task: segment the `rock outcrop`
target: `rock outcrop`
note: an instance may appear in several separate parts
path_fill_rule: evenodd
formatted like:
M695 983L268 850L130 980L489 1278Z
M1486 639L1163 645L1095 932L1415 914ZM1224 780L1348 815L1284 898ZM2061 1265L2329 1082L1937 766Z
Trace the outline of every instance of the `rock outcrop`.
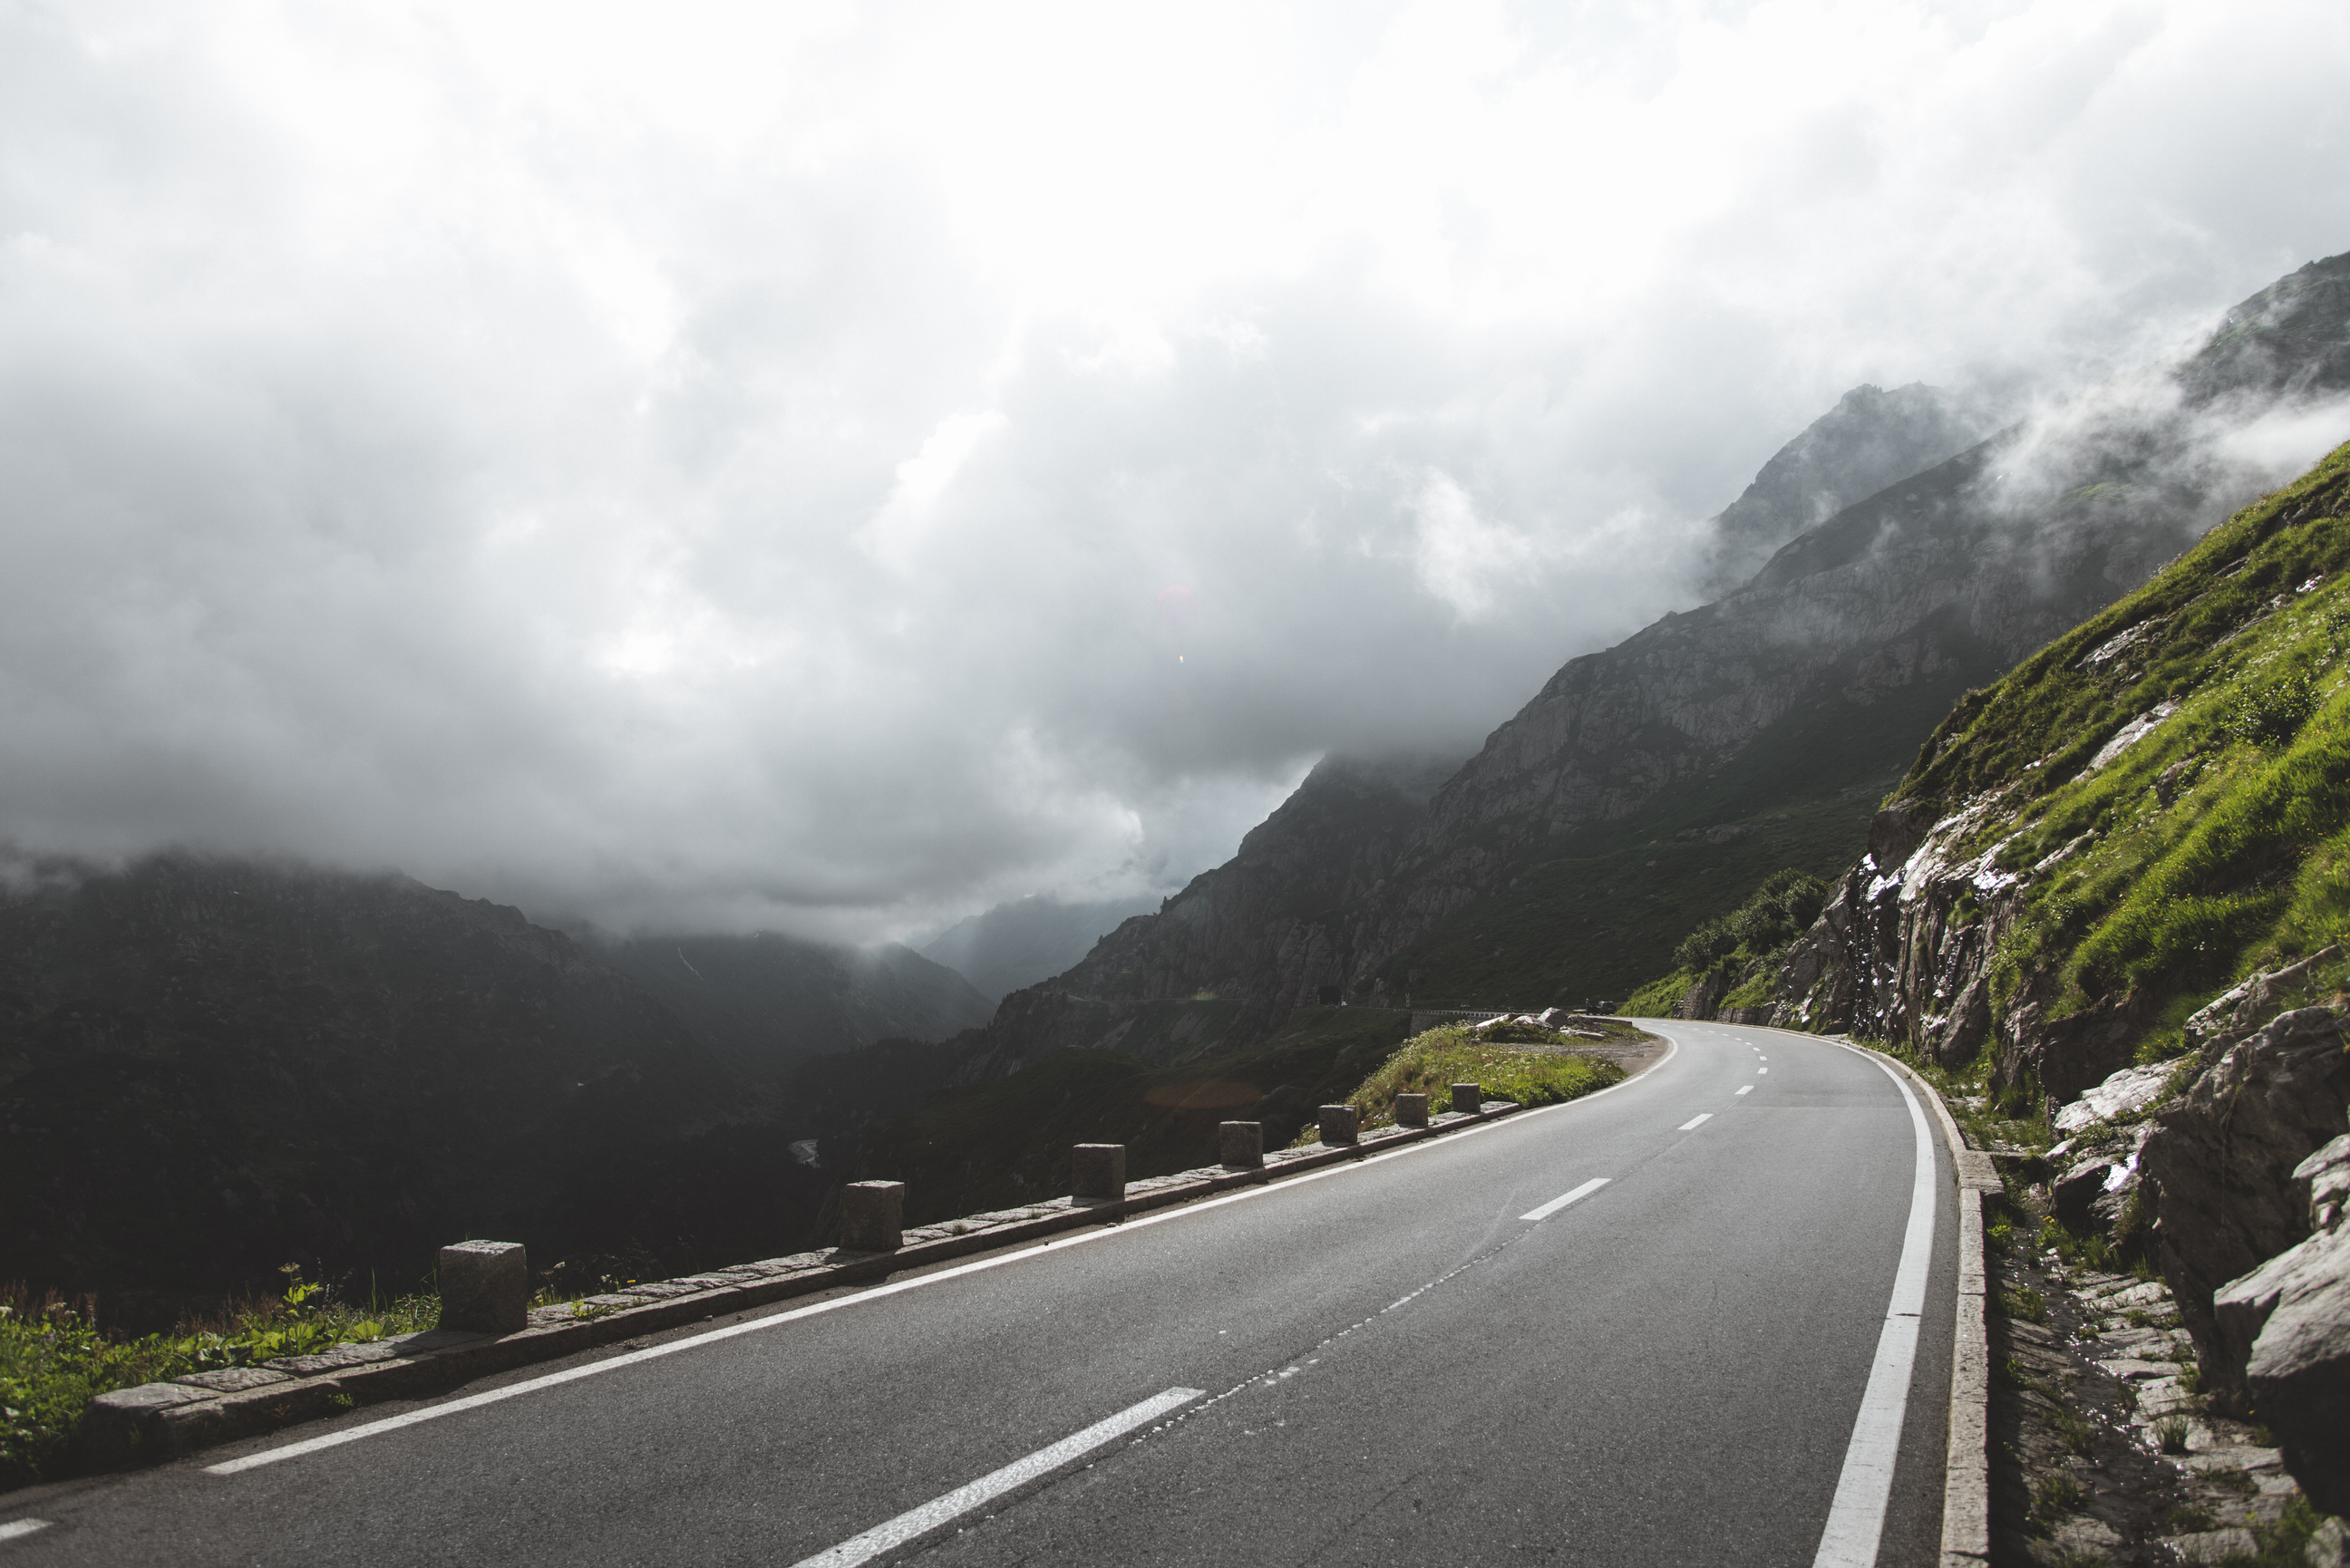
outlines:
M2221 1340L2231 1357L2241 1348L2243 1374L2255 1413L2280 1437L2286 1462L2317 1507L2330 1513L2350 1513L2350 1227L2344 1224L2345 1199L2350 1197L2350 1135L2336 1137L2299 1164L2291 1174L2307 1191L2309 1237L2218 1291L2214 1306Z
M2225 1333L2212 1305L2217 1289L2292 1246L2309 1233L2306 1189L2294 1186L2293 1172L2313 1153L2349 1128L2350 1057L2345 1057L2340 1016L2326 1007L2285 1012L2255 1032L2220 1048L2181 1098L2158 1111L2140 1164L2159 1192L2153 1232L2157 1262L2177 1294L2186 1325L2200 1349L2210 1391L2225 1399L2241 1396L2250 1337Z

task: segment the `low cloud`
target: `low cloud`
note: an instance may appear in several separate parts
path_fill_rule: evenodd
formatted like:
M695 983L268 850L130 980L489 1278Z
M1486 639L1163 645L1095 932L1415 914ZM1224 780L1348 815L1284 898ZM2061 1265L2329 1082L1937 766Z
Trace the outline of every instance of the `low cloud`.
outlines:
M670 7L632 16L525 5L341 7L306 16L201 5L10 10L0 28L0 838L27 849L116 856L171 843L382 867L619 928L776 928L878 937L1036 890L1091 898L1166 888L1222 857L1326 748L1472 747L1562 663L1689 601L1700 529L1779 445L1860 380L2067 389L2165 350L2282 271L2347 245L2339 83L2350 47L2337 7L2034 5L1966 12L1796 5L1711 14L1424 6ZM2243 431L2241 453L2272 468L2324 438L2322 423Z

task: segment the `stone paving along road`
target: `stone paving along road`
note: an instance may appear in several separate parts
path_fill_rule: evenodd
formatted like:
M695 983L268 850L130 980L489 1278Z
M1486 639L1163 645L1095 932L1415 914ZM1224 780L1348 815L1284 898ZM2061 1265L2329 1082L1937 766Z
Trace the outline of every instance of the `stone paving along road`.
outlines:
M326 1449L295 1446L412 1407L387 1405L141 1472L34 1489L0 1501L0 1564L811 1563L1221 1563L1929 1564L1937 1561L1956 1247L1950 1155L1908 1093L1875 1060L1831 1043L1759 1028L1669 1023L1674 1053L1616 1090L1327 1171L842 1293L660 1336L686 1348ZM619 1347L470 1386L455 1398L614 1359Z

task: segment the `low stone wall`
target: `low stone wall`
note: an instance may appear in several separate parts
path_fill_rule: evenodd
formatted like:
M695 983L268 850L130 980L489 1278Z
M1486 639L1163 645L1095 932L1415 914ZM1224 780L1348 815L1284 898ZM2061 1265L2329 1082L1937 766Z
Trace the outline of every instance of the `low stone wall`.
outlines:
M524 1327L504 1334L439 1329L109 1392L96 1398L83 1426L87 1458L101 1466L151 1461L271 1431L364 1404L430 1397L484 1376L944 1261L1367 1157L1516 1112L1521 1106L1499 1100L1429 1117L1428 1126L1372 1128L1348 1142L1262 1153L1262 1165L1208 1167L1125 1184L1117 1197L1075 1196L904 1230L891 1251L837 1249L769 1259L526 1312Z

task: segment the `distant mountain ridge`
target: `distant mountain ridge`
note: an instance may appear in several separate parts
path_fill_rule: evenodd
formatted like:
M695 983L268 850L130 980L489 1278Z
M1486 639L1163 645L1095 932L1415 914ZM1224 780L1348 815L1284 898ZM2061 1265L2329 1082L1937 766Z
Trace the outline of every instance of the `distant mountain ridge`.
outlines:
M1770 459L1741 496L1712 520L1714 541L1699 587L1710 597L1720 597L1747 581L1785 544L1856 503L1956 455L1991 433L1998 422L1981 399L1961 397L1920 382L1887 390L1866 383L1854 389Z
M1069 903L1043 895L1001 904L952 925L918 948L922 956L959 972L993 1006L1009 992L1058 975L1079 962L1099 940L1129 918L1155 911L1164 901L1157 897Z
M715 1054L753 1077L777 1077L810 1056L851 1049L888 1038L938 1040L987 1022L995 1005L955 971L897 943L860 950L764 932L746 936L666 937L588 942L587 950L598 961L628 976L668 1006Z
M538 1268L560 1262L639 1277L787 1251L808 1239L832 1180L790 1147L868 1113L795 1107L787 1075L813 1055L924 1028L941 1036L990 1011L960 978L903 949L866 956L776 938L698 938L598 950L502 907L389 875L356 874L291 863L164 853L116 868L15 856L0 862L0 1281L104 1294L112 1321L167 1326L179 1305L279 1285L276 1270L290 1261L357 1288L411 1289L441 1245L473 1235L526 1240ZM684 956L711 982L699 990L642 983L625 971Z

